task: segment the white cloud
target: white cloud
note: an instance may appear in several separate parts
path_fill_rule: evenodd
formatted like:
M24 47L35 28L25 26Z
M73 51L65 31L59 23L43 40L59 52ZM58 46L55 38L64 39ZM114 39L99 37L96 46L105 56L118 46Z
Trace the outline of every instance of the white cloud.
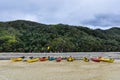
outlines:
M89 25L91 24L84 24L85 22L90 21L97 20L99 23L99 19L96 19L96 15L101 15L105 14L109 15L113 14L120 15L120 4L119 6L120 0L19 0L21 1L15 0L1 0L0 3L0 15L3 17L0 17L0 21L20 19L24 19L36 21L44 23L52 24L61 23L77 25ZM108 26L113 26L114 23L113 23ZM106 22L103 24L107 24L110 22ZM103 26L99 24L98 24L97 26ZM94 24L93 24L90 26L94 26ZM120 24L116 25L119 26L120 26ZM118 15L117 17L119 17Z
M17 12L12 12L10 13L6 12L8 13L5 12L1 14L0 21L4 21L17 20L27 20L39 22L38 18L37 17L37 16L30 14L23 13Z

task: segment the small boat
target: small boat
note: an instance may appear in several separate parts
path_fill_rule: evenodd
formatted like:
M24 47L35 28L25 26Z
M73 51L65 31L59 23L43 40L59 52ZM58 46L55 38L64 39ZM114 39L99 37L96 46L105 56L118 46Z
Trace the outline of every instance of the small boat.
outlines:
M88 62L89 62L89 60L86 56L85 58L84 56L83 61Z
M22 61L24 59L20 57L18 58L11 58L11 61L14 62Z
M31 63L32 62L36 62L40 59L38 58L34 58L26 60L26 62Z
M38 59L41 61L45 61L49 59L47 57L43 57Z
M53 57L48 57L48 60L51 61L55 60L55 58Z
M100 62L101 60L98 58L91 58L92 61L96 62Z
M71 62L74 61L74 58L70 56L70 57L67 58L67 61Z
M33 57L31 56L26 56L28 57L24 57L22 61L25 62L28 60L33 59Z
M60 62L62 59L63 58L60 57L56 58L56 62Z
M104 58L100 57L99 59L104 62L106 62L113 63L114 61L114 59L110 58Z

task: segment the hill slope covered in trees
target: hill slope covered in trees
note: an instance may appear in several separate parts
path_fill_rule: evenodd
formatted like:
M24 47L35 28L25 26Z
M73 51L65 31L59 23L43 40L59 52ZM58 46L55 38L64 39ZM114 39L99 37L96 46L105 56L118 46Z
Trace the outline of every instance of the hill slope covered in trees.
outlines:
M120 51L120 28L115 27L107 30L103 30L99 29L93 30L86 27L78 26L73 26L61 24L53 25L47 25L29 21L19 20L15 20L17 21L5 22L0 22L0 52L50 52L48 51L57 52L86 52L91 51L89 52L106 51ZM49 45L49 50L48 48Z

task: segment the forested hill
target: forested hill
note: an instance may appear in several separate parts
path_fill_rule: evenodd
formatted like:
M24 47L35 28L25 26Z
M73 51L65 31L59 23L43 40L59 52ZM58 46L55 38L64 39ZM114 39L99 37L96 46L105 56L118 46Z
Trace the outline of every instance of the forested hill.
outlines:
M86 52L91 51L89 52L101 51L99 52L106 51L120 51L120 28L114 28L116 27L106 30L101 30L99 29L93 30L86 27L78 26L73 26L61 24L53 25L47 25L34 22L21 20L16 20L18 21L4 22L0 22L0 52L51 52L49 51L56 52Z

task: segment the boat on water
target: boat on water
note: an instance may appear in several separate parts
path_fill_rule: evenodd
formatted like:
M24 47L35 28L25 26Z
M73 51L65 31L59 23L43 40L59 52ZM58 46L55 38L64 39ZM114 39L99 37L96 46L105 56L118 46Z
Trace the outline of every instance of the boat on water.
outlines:
M86 56L85 58L84 56L83 61L88 62L89 62L89 60Z
M40 59L38 58L34 58L26 60L26 62L31 63L32 62L36 62Z
M59 58L56 58L56 62L61 62L62 58L61 57L57 57Z

